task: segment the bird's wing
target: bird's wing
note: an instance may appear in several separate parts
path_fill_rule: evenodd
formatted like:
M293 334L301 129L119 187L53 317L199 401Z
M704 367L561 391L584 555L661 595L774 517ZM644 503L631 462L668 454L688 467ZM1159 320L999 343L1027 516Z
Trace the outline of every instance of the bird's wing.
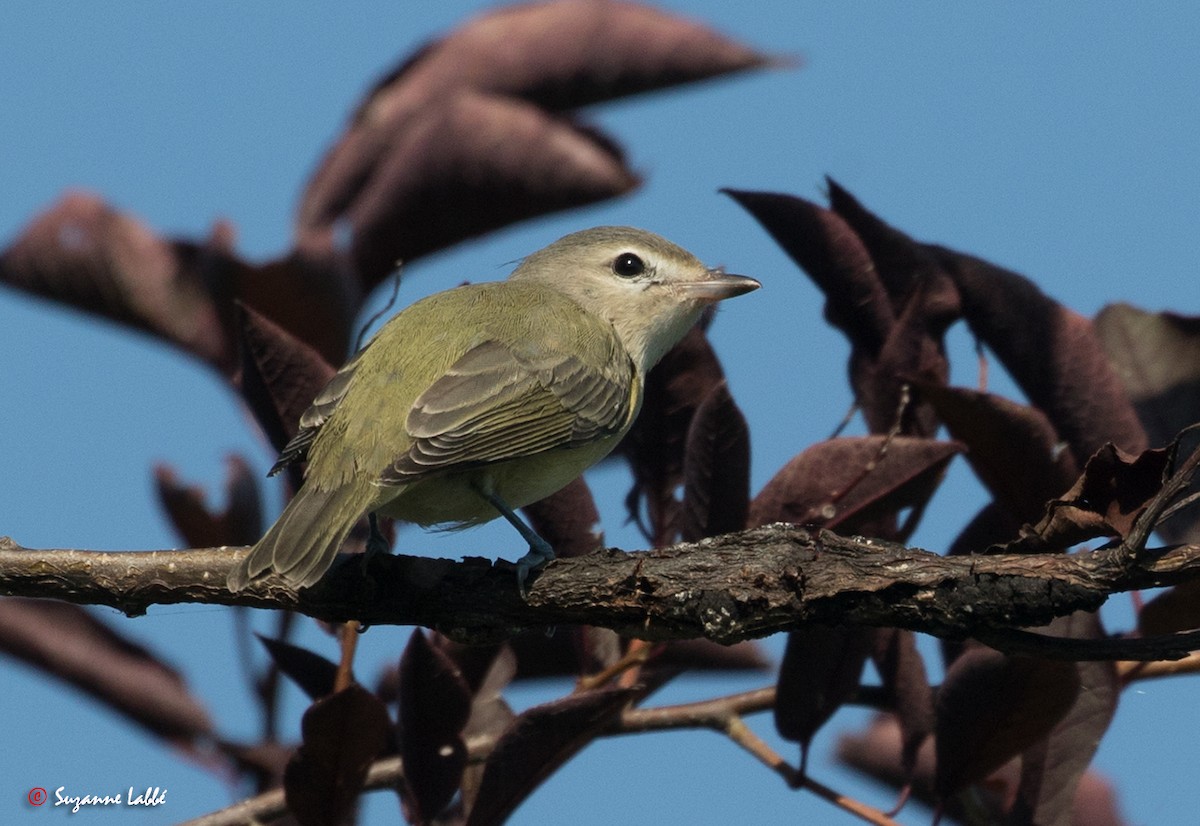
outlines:
M624 351L595 368L574 355L557 351L519 354L493 339L472 347L416 400L405 423L413 444L379 478L384 484L401 484L427 474L519 457L549 450L581 446L621 432L629 423L637 408L635 367Z
M310 447L325 422L344 398L363 355L367 350L371 342L366 345L335 373L301 416L297 432L283 448L277 460L270 470L268 475L275 475L291 464L306 459Z

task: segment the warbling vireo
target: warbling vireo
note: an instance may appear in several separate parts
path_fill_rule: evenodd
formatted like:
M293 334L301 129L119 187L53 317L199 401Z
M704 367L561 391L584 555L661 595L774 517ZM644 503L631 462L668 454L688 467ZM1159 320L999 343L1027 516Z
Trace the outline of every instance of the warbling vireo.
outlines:
M237 591L260 574L275 573L295 587L312 586L327 571L354 524L365 514L377 513L425 526L468 527L503 516L521 532L531 549L517 564L521 589L529 570L554 558L552 549L513 511L555 492L609 453L626 433L639 412L646 373L689 330L707 304L757 289L759 281L706 267L692 254L652 233L629 227L600 227L571 234L524 259L506 281L462 286L422 299L397 314L333 378L301 418L299 432L285 448L271 473L307 457L305 482L272 527L228 577L228 588Z

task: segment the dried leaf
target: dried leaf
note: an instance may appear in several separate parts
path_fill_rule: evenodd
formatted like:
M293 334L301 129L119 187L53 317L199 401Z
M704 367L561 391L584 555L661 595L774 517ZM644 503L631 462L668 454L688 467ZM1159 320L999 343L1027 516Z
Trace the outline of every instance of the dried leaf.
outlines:
M578 693L529 709L516 719L488 757L474 806L467 816L466 826L485 826L502 823L537 786L587 744L616 717L627 704L639 695L639 689L602 689L583 693Z
M379 699L357 684L316 701L304 714L301 722L302 744L285 771L284 790L288 809L302 826L336 826L355 804L364 784L370 764L381 755L387 746L391 723L386 709Z
M338 668L337 664L320 655L282 640L278 640L256 635L267 650L276 666L305 692L312 701L331 695L334 687L336 674Z
M994 351L1011 375L1036 407L1044 412L1064 442L1068 444L1077 462L1082 462L1109 441L1134 454L1146 448L1148 442L1128 396L1106 356L1090 320L1056 303L1027 278L976 258L939 247L930 247L954 280L962 297L962 312L973 332Z
M188 546L193 548L248 545L254 543L262 532L261 499L257 482L243 457L234 455L227 458L226 508L217 514L207 508L203 488L181 485L173 469L166 465L156 465L155 476L159 499L176 529Z
M1106 306L1094 320L1095 327L1106 354L1116 369L1153 446L1170 444L1181 430L1200 419L1200 316L1182 316L1171 312L1149 313L1124 304ZM1169 544L1200 542L1200 509L1184 509L1157 527L1158 534ZM1183 438L1180 453L1185 456L1200 445L1200 433Z
M1075 663L1004 655L994 650L979 646L968 649L949 667L937 698L936 746L937 756L936 791L944 799L972 783L978 782L1044 737L1063 719L1076 701L1080 685Z
M967 446L965 457L979 478L1014 519L1022 522L1036 520L1044 513L1046 502L1067 490L1078 476L1078 466L1044 414L1036 408L1025 406L996 395L960 388L921 384L921 395L931 403L953 437Z
M471 693L465 680L451 659L429 643L421 630L417 629L413 633L402 657L399 672L399 696L398 743L404 767L403 798L405 817L411 824L430 824L448 804L458 789L466 763L467 753L462 734L471 713Z
M79 606L62 602L11 597L0 600L0 650L81 690L148 731L185 748L213 734L213 725L203 704L188 689L180 674L150 651L124 637Z
M234 367L235 351L227 331L231 300L247 268L227 248L226 235L218 231L210 243L175 242L159 237L136 219L112 208L97 196L81 192L68 192L53 206L27 226L17 240L0 255L0 281L159 336L227 373Z
M682 507L681 536L686 542L741 530L746 526L749 504L750 462L750 436L746 420L730 394L726 381L720 381L696 410L686 438L683 463L684 491Z
M824 723L857 691L863 668L871 650L872 629L856 626L813 627L789 632L778 680L774 716L775 726L781 737L801 744L801 773L805 768L811 739Z
M1024 534L1011 550L1018 551L1061 550L1095 537L1125 537L1148 503L1161 488L1171 455L1170 449L1147 450L1135 457L1107 443L1088 460L1083 473L1062 499L1051 502L1041 520Z
M696 411L717 385L724 381L723 371L702 327L698 324L660 362L647 376L641 413L618 449L630 462L636 484L625 501L632 519L636 519L649 540L657 546L671 544L679 533L680 505L674 493L683 480L683 462L687 434ZM646 505L648 525L638 519L642 500Z
M243 396L276 449L281 450L296 432L300 417L336 372L316 351L255 310L242 306L240 316L242 363L239 385Z
M814 445L792 459L768 482L751 503L748 525L753 527L777 521L819 525L849 533L858 532L862 526L884 515L891 515L905 508L922 509L939 482L947 464L962 449L958 443L913 437L897 437L891 440L885 453L880 452L887 439L881 436L833 439Z
M572 123L566 111L599 101L766 65L769 59L706 28L654 9L629 3L562 0L491 11L472 20L442 40L429 44L380 81L360 106L346 132L324 160L302 199L298 221L300 237L328 232L344 221L351 231L354 256L366 285L374 285L393 265L524 218L621 194L638 184L612 140Z
M1040 826L1072 826L1080 782L1116 711L1120 688L1116 665L1112 662L1082 662L1075 665L1081 687L1072 707L1044 740L1022 754L1022 772L1013 814L1016 822L1036 823ZM1058 618L1042 631L1050 635L1076 638L1097 639L1105 636L1097 613L1078 612L1072 615Z

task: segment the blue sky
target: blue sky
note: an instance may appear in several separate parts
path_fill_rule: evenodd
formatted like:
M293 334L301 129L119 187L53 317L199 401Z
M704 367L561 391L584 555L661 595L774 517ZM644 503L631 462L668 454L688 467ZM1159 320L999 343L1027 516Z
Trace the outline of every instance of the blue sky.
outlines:
M760 278L765 288L724 307L711 334L752 431L754 490L797 451L828 436L851 400L845 379L846 343L822 323L819 293L744 211L715 191L721 187L785 191L820 200L824 175L832 175L881 217L915 236L970 252L1030 276L1051 294L1087 315L1113 300L1200 314L1200 286L1193 255L1200 209L1197 5L1093 3L1087 7L950 4L724 3L680 0L659 5L692 16L762 50L802 57L803 68L755 73L593 108L586 115L621 141L647 184L631 197L515 227L416 263L406 274L401 302L469 280L502 278L509 262L573 229L604 223L635 224L662 233L710 262ZM4 244L67 188L90 189L163 233L202 237L217 218L234 222L243 255L264 259L285 250L299 190L365 88L404 54L489 4L472 2L10 5L0 11L0 235ZM219 491L227 454L241 451L264 473L273 458L235 398L207 368L144 337L6 290L0 292L0 340L5 388L0 532L29 547L162 548L178 544L155 501L150 467L168 461L187 480ZM594 823L728 823L749 805L758 823L854 822L809 795L798 795L714 733L689 733L598 743L554 778L514 816L513 823ZM146 785L169 789L167 805L140 815L105 809L79 816L106 823L177 821L220 807L237 795L223 780L136 733L104 709L9 660L0 660L6 745L0 752L0 820L58 820L64 812L24 806L29 787L65 785L86 794ZM1115 780L1130 822L1181 822L1194 814L1177 790L1195 756L1189 678L1141 684L1126 692L1096 765ZM157 609L137 620L99 613L177 664L228 736L253 736L252 703L237 668L230 611L194 606ZM960 462L931 506L914 543L940 551L984 499ZM431 555L522 552L506 528L491 526L460 535L404 535ZM840 730L863 720L853 711L837 717L819 738L812 770L821 781L887 809L890 794L861 783L823 759ZM609 466L593 474L610 543L637 548L640 539L622 521L623 470ZM659 698L673 703L756 687L767 677L683 678ZM364 639L360 672L370 678L400 651L408 631L375 628ZM968 337L958 328L950 336L956 381L976 383ZM566 683L542 683L513 693L521 707L562 694ZM378 793L367 803L368 823L395 822L395 800ZM1117 597L1105 612L1113 630L1129 625L1128 599ZM300 641L331 655L333 642L309 626ZM994 364L992 389L1012 390ZM293 722L304 706L297 692L288 703ZM775 742L768 717L752 724ZM266 486L272 513L282 492ZM914 808L902 820L925 822Z

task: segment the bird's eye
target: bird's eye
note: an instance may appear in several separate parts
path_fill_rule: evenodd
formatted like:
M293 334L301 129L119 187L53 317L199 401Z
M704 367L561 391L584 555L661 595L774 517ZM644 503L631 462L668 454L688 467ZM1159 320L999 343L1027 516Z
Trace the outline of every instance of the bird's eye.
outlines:
M612 269L616 275L627 278L634 277L641 274L645 271L645 265L642 259L637 255L631 252L626 252L617 256L613 262Z

